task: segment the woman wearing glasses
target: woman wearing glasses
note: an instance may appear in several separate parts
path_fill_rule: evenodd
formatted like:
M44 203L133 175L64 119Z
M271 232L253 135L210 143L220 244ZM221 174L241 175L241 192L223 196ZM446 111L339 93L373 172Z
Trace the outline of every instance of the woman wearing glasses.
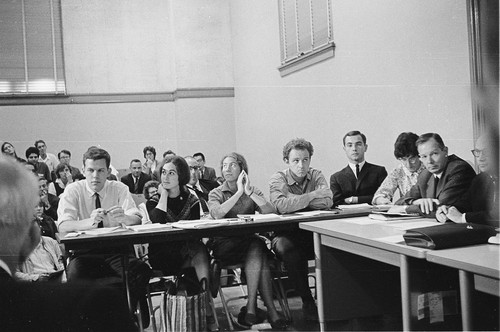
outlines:
M268 261L269 252L264 241L256 235L244 235L246 236L222 237L216 237L211 240L209 245L213 251L213 257L228 265L242 263L247 281L248 296L246 307L243 307L238 317L238 324L245 326L250 326L258 323L257 314L257 292L258 288L268 311L269 322L274 329L286 329L287 323L279 316L273 301L271 277ZM266 200L262 192L257 188L250 185L247 162L243 156L234 152L228 154L222 158L221 171L225 181L222 185L210 191L208 204L211 216L215 219L228 218L235 218L239 214L253 214L257 211L261 213L272 213L276 211L271 203Z
M400 163L397 167L390 172L376 192L372 201L373 205L391 204L395 193L399 190L400 197L404 196L417 181L418 176L425 167L419 159L416 144L418 137L415 133L409 132L403 132L398 137L394 145L394 154L396 158Z

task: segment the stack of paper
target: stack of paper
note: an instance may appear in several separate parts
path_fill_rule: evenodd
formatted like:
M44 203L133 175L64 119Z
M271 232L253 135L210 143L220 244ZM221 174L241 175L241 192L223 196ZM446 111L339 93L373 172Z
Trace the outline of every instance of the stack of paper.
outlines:
M176 228L185 229L199 229L216 227L225 226L230 224L230 221L225 219L221 219L219 220L183 220L176 222L172 224L172 227Z

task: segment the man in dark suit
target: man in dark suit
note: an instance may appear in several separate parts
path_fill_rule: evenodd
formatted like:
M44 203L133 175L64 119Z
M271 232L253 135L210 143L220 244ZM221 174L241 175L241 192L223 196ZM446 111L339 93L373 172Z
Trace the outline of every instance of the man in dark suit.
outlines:
M366 136L358 131L350 131L343 138L344 151L345 151L349 162L348 166L340 171L333 174L330 178L330 188L333 194L333 205L365 203L371 203L373 196L387 175L386 169L382 166L371 164L365 161L364 155L367 149Z
M199 179L204 179L213 181L217 181L217 177L216 174L215 169L207 166L205 166L205 157L203 153L199 152L193 155L193 158L197 161L200 168L199 173L200 171Z
M193 190L198 197L203 211L202 215L209 212L207 203L208 201L208 195L211 190L219 186L218 182L206 179L199 179L199 166L197 161L191 156L187 156L185 159L190 169L190 180L188 184L189 189Z
M70 165L71 159L71 152L68 150L61 150L58 154L59 163L67 165L70 169L73 180L82 179L83 176L78 168Z
M40 241L40 230L38 225L32 221L33 208L39 200L37 179L25 170L23 166L15 161L0 157L0 230L0 326L2 331L133 331L137 329L128 310L124 296L116 290L91 283L79 283L67 284L28 282L21 282L14 279L13 274L19 263L24 261Z
M130 193L137 194L142 194L145 183L152 179L150 176L142 171L142 166L141 161L137 159L133 159L130 164L130 169L131 173L122 177L121 181L129 187Z
M420 136L416 143L420 159L426 168L419 175L416 184L401 198L396 203L396 205L408 205L406 212L418 212L423 214L427 217L434 218L438 205L454 205L467 190L476 174L472 167L465 161L454 155L448 156L448 149L439 135L435 133L427 133Z

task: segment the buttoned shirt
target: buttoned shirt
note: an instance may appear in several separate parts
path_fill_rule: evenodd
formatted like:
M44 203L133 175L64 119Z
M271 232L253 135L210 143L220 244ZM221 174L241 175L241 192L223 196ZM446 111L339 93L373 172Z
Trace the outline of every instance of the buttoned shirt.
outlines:
M32 281L38 280L40 274L56 272L65 269L61 260L62 253L57 241L49 237L42 236L40 242L25 261L21 263L15 275L19 280Z
M44 162L48 167L51 172L53 172L57 166L58 166L59 162L55 155L47 152L46 157L44 160L41 156L39 156L39 160L40 162Z
M60 198L58 209L58 217L57 226L66 221L73 220L82 220L90 218L91 214L95 209L95 192L89 186L86 180L81 180L68 185ZM125 215L133 216L137 216L142 219L142 215L136 206L127 186L119 181L112 181L106 180L105 184L102 190L98 192L102 209L108 209L117 205L122 207Z
M348 164L351 169L356 177L357 179L356 169L356 165L359 165L359 172L361 172L361 170L366 162L367 161L364 161L358 164L351 163L349 162Z
M372 205L378 197L384 197L392 201L393 198L396 191L399 190L400 197L404 196L410 189L414 185L417 183L418 176L426 167L421 163L420 168L414 172L410 171L400 163L395 169L393 169L390 173L385 179L380 186L374 195L372 202Z
M307 173L303 183L300 184L293 178L289 169L278 172L272 176L269 183L270 189L270 200L279 213L289 213L305 209L309 207L313 209L326 209L331 207L333 203L331 190L329 196L315 200L314 206L310 206L311 198L304 195L320 188L328 188L328 184L322 172L314 168L310 168Z

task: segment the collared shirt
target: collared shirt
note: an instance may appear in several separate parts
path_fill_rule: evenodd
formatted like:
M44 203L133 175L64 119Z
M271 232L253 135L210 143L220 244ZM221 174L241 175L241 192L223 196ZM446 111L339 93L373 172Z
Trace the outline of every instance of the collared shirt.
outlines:
M57 166L58 166L59 162L55 155L47 152L46 157L44 160L41 156L39 156L39 160L40 162L44 162L48 167L51 172L53 172Z
M60 198L58 209L58 217L57 226L66 221L71 220L81 220L90 218L92 211L95 210L95 192L89 186L86 180L81 180L68 185ZM125 215L133 216L134 215L142 219L142 215L136 206L127 186L119 181L112 181L106 180L105 184L102 190L98 192L102 208L107 209L117 205L123 208Z
M236 218L238 214L253 214L257 211L261 212L260 208L249 196L244 193L242 195L233 207L225 214L222 210L221 205L234 195L236 192L231 191L226 181L220 186L212 190L209 194L208 206L210 211L210 215L215 219L228 218ZM264 197L263 193L258 188L254 187L253 194ZM274 210L270 202L266 203Z
M358 164L351 163L349 162L348 164L351 169L356 177L357 177L356 174L356 165L359 165L359 172L361 172L361 170L366 162L367 161L364 161Z
M302 184L300 184L293 178L289 169L275 173L271 178L269 183L270 189L270 201L276 208L279 213L289 213L301 210L310 207L311 198L304 194L306 194L321 188L328 188L328 184L321 171L310 167ZM319 200L324 200L321 202L316 198L315 203L311 208L316 209L326 209L332 207L332 194L330 190L330 195Z
M418 175L425 169L425 165L421 164L420 168L414 172L411 172L405 167L400 163L385 179L374 195L372 203L379 197L384 197L392 200L396 191L399 190L400 197L404 196L411 188L411 187L417 183Z
M26 260L26 261L21 264L15 274L18 279L28 281L34 281L39 278L40 274L49 273L62 270L64 269L64 265L60 259L62 255L60 248L57 241L48 237L42 236L39 243Z

